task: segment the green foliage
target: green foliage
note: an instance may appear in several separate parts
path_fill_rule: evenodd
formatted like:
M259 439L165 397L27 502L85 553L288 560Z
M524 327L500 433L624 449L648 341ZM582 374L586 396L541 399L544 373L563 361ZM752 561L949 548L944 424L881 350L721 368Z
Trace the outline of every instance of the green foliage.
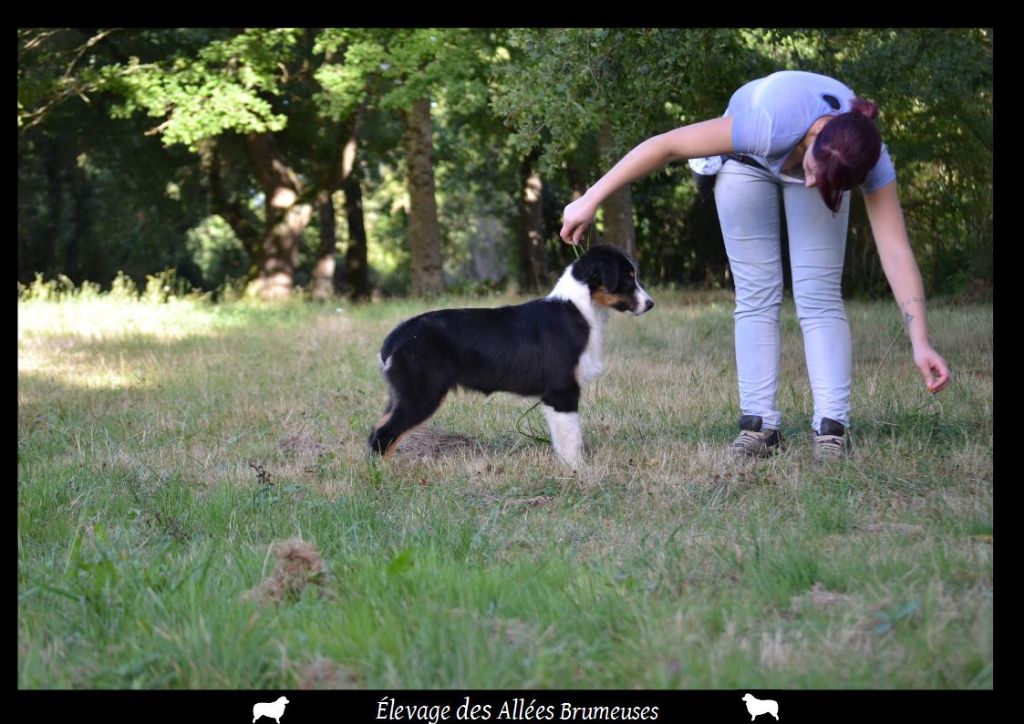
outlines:
M51 111L45 124L27 130L19 136L18 237L18 278L26 283L38 271L50 277L62 273L80 282L86 278L107 285L120 268L138 281L156 269L176 265L185 255L183 230L198 222L206 210L198 173L184 149L164 149L157 138L144 136L142 123L111 120L100 106L85 105L76 111L67 106Z
M33 281L28 284L18 284L18 300L23 301L56 302L71 297L86 295L95 295L99 290L95 284L87 282L77 289L75 283L65 275L60 275L52 279L45 279L41 273L37 273Z
M504 139L506 131L489 110L491 67L498 56L501 31L423 28L419 29L327 29L318 34L314 50L325 53L325 61L315 75L323 90L315 95L323 114L340 119L361 108L364 148L376 157L386 159L391 169L367 168L366 189L375 198L367 201L367 225L377 249L371 251L375 281L388 294L407 288L409 272L406 233L405 165L401 150L401 112L423 96L432 100L435 137L435 178L447 273L456 285L470 265L470 238L481 225L493 230L493 214L498 214L507 225L515 213L516 180ZM503 231L496 236L491 234L486 243L497 248L499 258L510 254L510 235Z
M556 238L562 209L573 191L581 192L632 147L648 137L688 123L722 114L738 78L753 78L768 66L758 55L744 47L735 31L720 29L624 29L576 28L513 30L509 35L507 61L497 65L493 107L512 128L510 145L521 155L540 150L539 162L550 194L546 237ZM724 259L717 230L707 235L708 209L693 204L688 171L670 169L633 185L639 257L661 261L655 278L701 284L717 282ZM601 149L596 139L603 126L611 131L611 144Z
M258 229L261 218L248 212L260 193L242 142L246 133L269 132L311 199L335 174L339 149L358 115L359 158L355 172L363 184L373 279L391 292L402 293L409 272L404 204L403 113L415 99L431 98L435 138L435 178L446 271L452 284L473 286L473 248L479 238L513 272L523 165L528 160L542 170L549 261L554 268L571 258L555 239L563 205L638 141L680 125L721 114L734 90L744 82L782 67L831 73L880 106L882 134L895 161L911 239L930 294L992 285L993 35L986 29L760 29L586 28L60 29L18 29L18 279L28 285L36 273L109 284L120 269L143 287L147 274L173 267L207 289L246 271L251 262L219 222L211 222L211 189L195 149L217 143L226 191ZM640 258L658 261L657 279L718 286L728 280L713 208L696 200L686 168L680 164L632 185ZM844 288L851 292L888 293L861 202L854 200ZM611 144L598 143L599 130L611 130ZM298 276L307 273L308 248Z
M132 278L119 270L106 293L102 292L100 285L87 281L78 286L64 274L48 280L40 274L28 285L19 285L18 298L24 302L47 302L86 301L99 299L129 303L140 301L147 304L163 304L173 299L202 297L187 279L179 277L175 269L165 269L146 276L145 286L141 289Z
M745 77L758 67L758 58L741 46L735 31L718 29L624 29L572 28L515 30L511 32L509 61L500 65L495 108L513 128L513 144L522 154L543 145L549 166L565 160L582 140L608 122L613 130L614 145L603 165L651 135L722 113L739 77Z
M192 259L200 269L207 289L219 287L231 278L238 279L244 276L249 266L248 255L232 229L220 216L213 215L203 219L201 223L187 232L185 246Z
M215 41L204 47L196 56L176 55L161 63L141 63L136 56L123 63L109 65L90 75L99 88L115 93L124 99L111 110L114 117L125 118L143 110L151 117L166 118L157 128L166 144L183 143L194 149L199 141L230 131L241 133L278 131L286 126L287 115L275 113L264 95L278 93L282 65L289 57L299 31L292 29L252 29L224 41Z
M491 289L506 282L518 263L516 235L520 222L518 200L522 193L519 175L521 157L510 144L508 130L492 112L460 84L446 86L436 105L435 141L438 212L443 235L449 288L471 288L479 284Z
M186 296L191 291L191 287L188 281L179 277L174 269L166 269L151 275L147 275L145 288L141 293L140 297L143 302L154 304L167 302L170 298Z
M111 285L111 288L109 293L111 298L116 300L131 301L138 298L138 289L133 279L119 270Z
M343 118L365 100L386 110L404 110L421 98L434 98L443 92L458 99L462 107L482 107L488 103L487 69L492 51L487 31L453 28L398 28L394 29L328 29L319 34L314 49L338 61L328 61L317 70L316 78L325 91L317 96L329 118Z

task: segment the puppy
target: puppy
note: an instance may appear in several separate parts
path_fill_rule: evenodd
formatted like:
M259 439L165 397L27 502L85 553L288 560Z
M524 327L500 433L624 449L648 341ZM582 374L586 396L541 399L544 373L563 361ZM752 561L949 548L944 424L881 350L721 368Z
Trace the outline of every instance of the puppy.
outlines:
M437 410L449 390L457 385L487 394L499 391L540 398L556 455L575 468L582 462L583 442L578 410L581 387L603 373L602 350L603 331L610 309L640 315L651 309L655 303L638 282L636 263L615 247L597 244L568 266L548 297L522 304L491 309L452 309L429 312L400 323L385 339L379 355L380 368L390 388L390 399L385 413L368 438L371 451L389 458L403 435L426 420Z

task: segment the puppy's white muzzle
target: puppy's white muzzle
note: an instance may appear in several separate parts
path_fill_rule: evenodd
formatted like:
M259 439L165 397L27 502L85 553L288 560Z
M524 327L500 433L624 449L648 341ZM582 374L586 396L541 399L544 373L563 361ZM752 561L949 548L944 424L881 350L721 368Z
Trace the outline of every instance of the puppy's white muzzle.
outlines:
M636 305L629 311L634 315L639 315L645 313L651 309L654 305L653 299L649 296L644 289L637 284L637 290L635 294Z

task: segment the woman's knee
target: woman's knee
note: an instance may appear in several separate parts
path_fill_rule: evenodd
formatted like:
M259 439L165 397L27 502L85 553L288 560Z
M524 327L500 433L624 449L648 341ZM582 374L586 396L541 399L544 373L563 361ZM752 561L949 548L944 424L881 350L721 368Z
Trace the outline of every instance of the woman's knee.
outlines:
M802 319L833 318L845 318L845 304L842 296L841 274L809 279L801 279L794 275L793 291L794 301L798 318Z
M756 288L741 289L738 284L736 291L736 299L735 314L736 318L745 317L756 317L778 319L783 295L783 286L781 277L777 282L767 283Z

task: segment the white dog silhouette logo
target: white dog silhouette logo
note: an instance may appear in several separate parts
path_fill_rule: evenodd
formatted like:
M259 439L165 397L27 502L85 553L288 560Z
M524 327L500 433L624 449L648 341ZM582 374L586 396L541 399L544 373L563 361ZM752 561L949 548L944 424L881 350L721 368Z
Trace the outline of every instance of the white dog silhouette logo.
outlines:
M285 705L290 702L286 697L282 696L273 702L255 704L253 708L253 724L261 717L265 716L274 720L280 724L280 718L284 715Z
M778 703L773 700L760 700L748 693L741 698L746 703L747 711L751 714L751 721L761 714L769 713L777 720L779 720L778 711Z

